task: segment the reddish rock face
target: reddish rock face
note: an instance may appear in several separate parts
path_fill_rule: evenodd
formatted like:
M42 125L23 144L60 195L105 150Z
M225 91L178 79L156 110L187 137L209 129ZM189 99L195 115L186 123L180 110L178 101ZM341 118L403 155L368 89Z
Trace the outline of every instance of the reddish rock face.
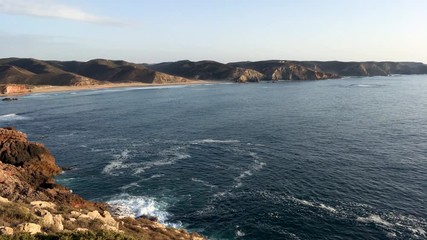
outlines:
M30 92L30 89L25 85L20 85L10 84L8 85L0 85L0 94L19 94L26 93Z
M0 196L7 198L12 201L22 201L27 202L37 200L56 202L62 204L66 204L77 207L94 206L94 203L86 201L80 197L72 193L66 188L56 184L53 177L62 171L56 164L53 156L44 145L28 141L26 134L11 128L0 128Z

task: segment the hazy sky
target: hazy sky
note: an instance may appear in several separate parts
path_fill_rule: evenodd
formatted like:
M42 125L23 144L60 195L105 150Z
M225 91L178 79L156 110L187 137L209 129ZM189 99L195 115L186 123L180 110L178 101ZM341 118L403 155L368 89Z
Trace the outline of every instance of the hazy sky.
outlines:
M209 59L224 62L247 60L279 59L300 60L372 60L421 61L427 64L427 0L171 0L0 0L0 57L30 57L42 59L75 60L87 60L95 58L122 59L130 61L151 63L186 59L193 60Z

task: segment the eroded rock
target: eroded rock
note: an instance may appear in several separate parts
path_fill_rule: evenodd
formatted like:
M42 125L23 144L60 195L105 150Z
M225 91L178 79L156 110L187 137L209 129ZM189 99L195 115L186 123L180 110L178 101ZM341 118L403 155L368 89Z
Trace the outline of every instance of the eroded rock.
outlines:
M33 201L29 204L35 207L37 207L41 209L50 209L54 210L56 208L56 204L51 202L41 201Z
M41 226L37 224L33 223L24 223L17 226L18 231L23 232L24 232L32 234L41 233Z
M14 233L14 232L13 228L4 226L0 226L0 235L13 235Z

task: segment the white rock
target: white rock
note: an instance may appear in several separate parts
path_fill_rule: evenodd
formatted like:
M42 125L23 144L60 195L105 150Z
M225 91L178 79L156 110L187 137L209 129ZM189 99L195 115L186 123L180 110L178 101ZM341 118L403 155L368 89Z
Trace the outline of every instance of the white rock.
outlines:
M2 226L0 226L0 235L13 235L14 231L13 228Z
M56 208L56 204L52 203L53 202L39 201L34 201L30 203L30 205L43 209L54 209Z
M41 224L43 227L50 228L54 223L53 215L49 212L45 210L41 210L40 212L42 217L41 222Z
M0 203L10 203L10 201L6 198L4 198L0 196Z
M65 230L64 229L63 223L62 221L64 220L62 215L54 215L53 218L53 223L51 227L52 230L57 232Z
M32 234L41 233L41 226L37 224L31 223L25 223L18 225L18 230L22 232L26 232Z

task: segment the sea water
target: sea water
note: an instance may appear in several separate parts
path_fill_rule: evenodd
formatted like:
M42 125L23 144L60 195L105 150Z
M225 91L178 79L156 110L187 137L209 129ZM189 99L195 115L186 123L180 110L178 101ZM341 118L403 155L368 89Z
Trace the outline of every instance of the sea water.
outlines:
M89 200L109 202L119 214L130 216L156 216L161 223L201 233L211 239L427 239L427 75L353 78L319 81L286 81L274 83L199 85L172 87L128 88L28 95L12 102L0 102L0 126L12 125L27 133L31 140L44 143L56 157L58 164L68 169L56 180Z

